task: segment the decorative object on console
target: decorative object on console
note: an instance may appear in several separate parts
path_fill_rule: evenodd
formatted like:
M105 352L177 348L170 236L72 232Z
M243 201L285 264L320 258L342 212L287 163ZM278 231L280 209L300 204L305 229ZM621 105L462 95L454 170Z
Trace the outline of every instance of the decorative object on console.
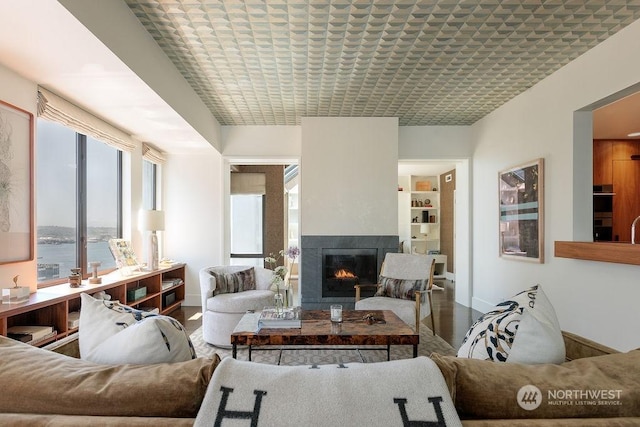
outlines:
M164 212L157 210L145 210L141 212L141 217L140 226L141 230L149 232L149 237L147 251L147 268L152 271L157 270L159 267L158 243L156 231L161 231L165 229L164 218Z
M122 239L109 239L109 247L111 252L122 275L127 276L131 275L135 271L140 269L140 267L135 253L129 241Z
M23 287L18 285L18 281L19 275L13 277L14 286L10 288L2 288L2 303L7 304L15 304L24 302L28 300L29 298L30 291L29 287Z
M89 283L92 284L98 284L102 283L102 279L98 276L98 267L100 267L102 262L96 261L92 262L90 262L89 265L91 267L92 271L92 277L89 278Z
M565 359L565 348L561 330L554 309L539 284L519 293L512 298L499 304L492 310L479 318L472 326L466 335L458 352L458 357L473 358L503 362L526 363L530 364L543 363L562 363Z
M71 275L69 275L69 281L70 287L75 288L81 287L82 281L81 268L72 268L71 271Z
M82 359L97 363L112 364L138 364L169 363L189 360L196 357L194 348L183 326L176 320L168 316L157 315L132 308L118 303L95 299L87 294L81 293L81 303L79 337L80 353Z

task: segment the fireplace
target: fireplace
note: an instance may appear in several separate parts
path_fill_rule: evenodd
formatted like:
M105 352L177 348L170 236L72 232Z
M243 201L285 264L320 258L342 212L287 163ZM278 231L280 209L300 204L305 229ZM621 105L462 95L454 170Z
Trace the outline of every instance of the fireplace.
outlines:
M341 304L348 309L353 309L355 301L355 284L375 284L386 252L398 252L398 236L316 236L302 235L301 240L300 279L301 305L305 309L328 309L331 304ZM370 296L375 292L375 288L364 288L362 296Z
M355 297L354 284L373 284L377 283L377 249L323 249L322 297ZM372 292L365 292L362 296L366 296Z

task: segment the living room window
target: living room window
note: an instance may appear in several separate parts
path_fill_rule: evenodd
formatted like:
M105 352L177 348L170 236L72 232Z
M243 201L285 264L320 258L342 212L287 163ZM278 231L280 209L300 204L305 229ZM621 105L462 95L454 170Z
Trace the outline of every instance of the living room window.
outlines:
M157 195L158 185L157 181L158 169L158 165L146 159L143 162L142 178L143 190L143 209L148 210L154 210L158 209Z
M37 244L38 285L42 287L64 281L71 272L70 268L80 268L85 278L90 270L88 262L101 261L100 271L115 269L115 262L108 247L108 239L122 236L121 180L122 174L122 151L89 136L79 133L60 124L39 118L37 122L36 177L37 210L36 217L38 239Z
M233 194L231 197L231 244L230 265L248 265L263 266L264 250L264 195L240 194Z

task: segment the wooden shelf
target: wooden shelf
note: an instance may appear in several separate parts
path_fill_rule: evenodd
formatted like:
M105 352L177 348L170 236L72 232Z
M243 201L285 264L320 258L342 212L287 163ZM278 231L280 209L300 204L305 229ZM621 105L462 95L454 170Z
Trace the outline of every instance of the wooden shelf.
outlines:
M162 314L166 314L180 307L185 297L185 264L178 264L171 267L149 272L139 272L129 276L123 276L117 271L101 277L103 284L90 284L85 280L80 288L71 288L68 283L40 289L30 295L28 301L18 304L0 304L0 335L6 336L8 328L19 325L32 325L53 326L57 333L56 337L36 345L41 346L76 332L79 328L68 328L68 314L72 311L77 311L80 307L80 293L93 294L100 291L104 291L112 296L112 300L118 300L125 304L138 308L143 306L157 308ZM134 301L126 301L126 290L139 286L147 286L147 295ZM180 279L180 283L174 285L164 290L161 289L162 280ZM174 302L163 308L163 296L174 292L175 296Z
M554 255L557 257L586 260L636 265L640 265L640 245L633 245L629 243L601 242L584 242L562 241L556 241L554 244Z

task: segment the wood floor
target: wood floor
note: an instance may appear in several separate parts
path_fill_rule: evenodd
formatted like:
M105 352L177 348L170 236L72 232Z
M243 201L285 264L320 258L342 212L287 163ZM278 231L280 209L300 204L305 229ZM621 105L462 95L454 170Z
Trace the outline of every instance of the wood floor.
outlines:
M433 308L435 320L436 333L456 349L460 347L461 342L469 328L473 323L482 313L464 306L455 302L455 284L449 281L440 281L436 283L444 288L444 290L438 291L433 291ZM174 311L171 315L182 323L190 334L201 326L201 307L187 306ZM431 328L431 322L430 318L425 318L424 323Z

